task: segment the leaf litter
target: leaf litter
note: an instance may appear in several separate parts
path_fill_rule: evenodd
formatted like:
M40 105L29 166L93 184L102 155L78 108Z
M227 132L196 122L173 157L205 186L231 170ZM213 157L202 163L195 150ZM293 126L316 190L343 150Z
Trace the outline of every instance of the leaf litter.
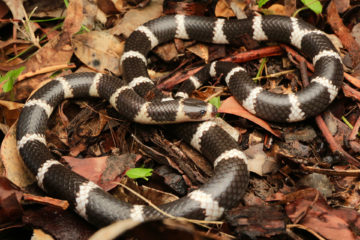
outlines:
M193 94L199 98L220 100L219 116L227 121L229 130L250 159L250 186L241 204L227 213L222 224L204 226L172 219L139 224L119 222L114 227L124 226L114 236L122 235L125 240L134 237L146 239L157 236L202 239L229 239L242 237L276 239L280 237L299 239L360 239L358 178L360 174L358 167L360 114L358 102L360 98L358 22L359 6L345 0L339 0L323 5L323 19L316 14L311 3L297 4L293 1L271 2L263 1L262 5L249 5L232 0L217 2L214 16L237 17L249 16L249 11L288 15L295 14L328 33L342 55L346 71L342 92L324 115L325 122L309 120L294 124L272 124L257 118L241 108L234 100L218 78ZM38 8L33 13L34 6L25 3L25 12L22 1L5 1L7 5L0 5L2 19L14 18L14 22L4 21L6 34L1 40L0 70L2 76L11 70L25 69L15 81L4 88L5 80L0 85L1 146L0 183L0 234L20 234L59 239L87 239L97 230L68 209L65 201L47 197L34 184L35 179L22 162L16 150L14 127L24 100L47 80L76 71L99 71L121 76L118 60L122 53L125 40L136 27L165 13L186 13L199 16L213 11L210 6L200 2L150 1L119 1L115 3L105 0L96 4L85 1L70 1L68 7L61 1L50 11L47 1L38 1ZM129 186L156 205L172 201L203 184L212 173L211 167L202 156L161 127L145 126L127 122L103 101L70 100L61 104L52 116L46 133L49 146L55 158L82 175L94 181L119 198L132 203L145 203L122 186ZM151 75L160 83L159 87L167 91L176 90L178 84L189 77L204 64L215 59L238 62L245 62L243 66L269 90L276 92L291 92L302 87L299 75L299 62L305 61L286 46L259 44L244 36L242 40L244 47L212 45L177 39L157 48L149 55ZM134 167L151 168L153 175L147 179L130 180L124 173ZM99 231L103 235L112 231L110 226ZM55 21L34 21L57 17ZM260 59L265 57L271 60L261 63ZM313 66L305 62L310 73ZM291 55L289 63L284 53ZM28 33L23 26L31 26Z

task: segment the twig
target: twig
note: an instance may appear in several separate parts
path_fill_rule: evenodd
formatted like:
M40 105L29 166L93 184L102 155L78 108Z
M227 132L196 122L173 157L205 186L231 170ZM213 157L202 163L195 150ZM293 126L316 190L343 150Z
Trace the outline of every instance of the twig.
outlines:
M252 78L254 80L258 80L266 78L274 78L279 77L286 74L291 73L292 73L296 70L291 69L293 70L287 70L271 74L270 74L263 76L256 77Z
M207 102L211 99L215 97L219 96L224 92L222 88L220 91L216 92L213 94L207 97L204 101Z
M54 72L63 69L74 68L77 66L74 64L62 64L58 65L52 66L42 68L34 72L28 72L24 74L22 74L18 77L17 81L21 81L27 78L29 78L37 75L46 73L50 72Z
M360 170L342 170L324 169L318 168L310 166L301 165L302 169L306 170L306 171L318 173L334 176L356 176L354 177L360 176Z
M232 56L221 59L220 61L227 61L239 63L246 62L257 59L267 57L274 56L278 56L283 54L283 49L279 46L271 46L269 47L265 47L260 49L247 51L248 52L242 52Z
M335 140L331 133L326 124L320 114L314 118L316 120L318 127L319 127L328 143L330 148L333 153L338 153L342 158L347 160L350 163L357 167L360 167L360 162L344 150Z
M190 219L182 217L176 217L162 210L147 199L132 189L121 183L117 182L115 183L123 187L132 193L139 198L144 201L156 210L165 216L172 219L185 221L196 224L205 228L210 229L212 228L204 224L222 224L225 222L219 221L209 221L193 219ZM235 239L235 237L231 235L225 233L221 233L233 239Z
M302 80L304 86L308 86L309 84L309 79L307 74L307 70L306 63L305 61L299 61L299 67Z
M358 88L360 88L360 79L354 77L347 73L344 73L344 75L345 79Z
M23 193L23 199L26 201L30 201L34 202L48 205L60 208L64 210L68 209L69 205L68 201L64 200L56 199L55 198L39 196L25 193Z

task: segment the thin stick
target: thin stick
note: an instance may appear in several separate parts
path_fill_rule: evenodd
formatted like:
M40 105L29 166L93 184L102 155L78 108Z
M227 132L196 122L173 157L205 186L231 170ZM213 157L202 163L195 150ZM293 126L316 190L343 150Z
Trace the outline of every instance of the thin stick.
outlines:
M162 210L150 201L132 189L121 183L117 182L115 183L123 187L144 201L156 210L165 216L172 219L184 220L190 222L198 224L222 224L225 222L219 221L207 221L203 220L191 219L181 217L177 217L170 214Z
M76 65L72 63L73 64L63 64L52 66L42 68L34 72L28 72L24 74L22 74L18 77L17 81L21 81L27 78L29 78L37 75L46 73L50 72L54 72L62 69L66 69L75 68L76 66Z

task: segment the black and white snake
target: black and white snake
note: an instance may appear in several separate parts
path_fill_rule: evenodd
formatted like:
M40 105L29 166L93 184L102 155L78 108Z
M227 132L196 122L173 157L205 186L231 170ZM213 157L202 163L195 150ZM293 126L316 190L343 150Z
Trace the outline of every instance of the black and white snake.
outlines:
M77 213L95 225L104 226L117 220L129 218L140 221L164 217L161 213L148 206L132 205L118 200L93 183L75 173L54 159L46 146L45 133L46 123L53 110L63 99L77 97L100 97L106 99L129 120L144 123L165 123L211 119L215 112L213 107L200 101L186 98L190 92L201 85L202 79L222 74L237 100L252 113L270 121L299 121L322 112L335 98L342 83L343 73L342 62L335 48L323 32L298 19L280 16L258 16L244 20L229 20L201 17L176 15L167 16L151 21L136 29L127 40L121 62L123 69L123 80L97 73L83 73L67 75L53 80L38 90L26 103L20 116L17 127L17 145L23 160L36 177L39 186L51 195L68 200ZM259 41L268 40L285 42L296 47L312 60L315 68L309 87L295 94L281 95L273 94L254 84L241 67L231 63L215 62L206 67L182 86L174 99L166 97L154 87L152 80L148 77L146 56L151 49L160 44L174 38L189 39L222 44L231 43L244 33ZM199 219L214 220L220 218L226 210L237 205L245 192L248 182L248 175L245 154L241 152L237 143L221 128L213 120L197 123L182 123L173 126L179 136L198 150L214 165L214 174L208 182L186 196L174 202L159 206L163 210L172 215ZM149 95L153 98L145 100Z

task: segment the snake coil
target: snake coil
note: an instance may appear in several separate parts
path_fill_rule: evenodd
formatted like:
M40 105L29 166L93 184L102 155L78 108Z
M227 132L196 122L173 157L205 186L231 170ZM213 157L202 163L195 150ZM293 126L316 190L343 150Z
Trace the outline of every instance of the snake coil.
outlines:
M123 80L101 74L91 73L72 74L55 79L38 90L26 103L20 116L17 127L17 146L25 163L36 177L39 186L51 195L67 200L79 215L100 228L117 220L130 218L141 221L165 217L149 206L134 205L117 200L111 195L103 191L100 187L75 173L54 159L46 146L45 133L46 123L53 110L63 99L77 97L103 97L130 120L145 123L168 123L181 121L206 120L214 116L214 109L209 105L193 99L185 99L190 92L201 85L203 78L212 77L222 74L237 100L252 113L271 121L290 122L302 120L320 113L334 100L341 85L343 76L342 62L335 48L323 32L315 29L310 25L298 19L280 16L258 16L244 20L229 20L191 16L176 15L162 17L149 22L136 29L127 40L121 62L123 69ZM269 40L285 42L298 48L314 62L315 70L309 86L296 94L280 95L269 93L253 83L241 67L231 63L213 62L183 84L176 96L182 99L165 98L163 94L155 88L147 72L147 63L146 56L151 49L160 44L174 38L189 39L221 44L230 44L245 34L259 41ZM214 174L207 183L176 201L158 207L172 215L199 219L214 220L220 218L226 209L236 206L246 190L248 182L248 175L245 154L241 152L237 143L220 127L213 121L176 124L177 134L205 156L214 166ZM146 101L145 97L149 96L149 92L153 93L152 101Z

